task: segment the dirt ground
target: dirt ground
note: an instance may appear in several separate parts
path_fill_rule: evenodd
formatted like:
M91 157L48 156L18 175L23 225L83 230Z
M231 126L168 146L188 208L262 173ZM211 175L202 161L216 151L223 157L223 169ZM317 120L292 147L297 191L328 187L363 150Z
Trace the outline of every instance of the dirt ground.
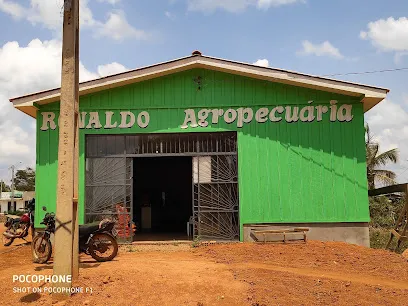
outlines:
M80 279L74 283L74 287L83 288L84 292L73 295L68 302L59 302L57 305L238 305L408 305L408 261L400 255L382 250L375 250L343 243L310 241L306 244L257 244L241 243L193 248L188 244L172 244L165 246L122 246L118 255L112 262L98 263L88 256L81 256ZM13 293L18 288L51 288L51 284L27 284L13 283L12 276L17 274L48 275L52 274L52 263L46 265L32 264L30 254L30 245L13 245L7 248L0 246L0 305L51 305L53 301L50 293ZM85 292L86 288L92 288L92 293Z

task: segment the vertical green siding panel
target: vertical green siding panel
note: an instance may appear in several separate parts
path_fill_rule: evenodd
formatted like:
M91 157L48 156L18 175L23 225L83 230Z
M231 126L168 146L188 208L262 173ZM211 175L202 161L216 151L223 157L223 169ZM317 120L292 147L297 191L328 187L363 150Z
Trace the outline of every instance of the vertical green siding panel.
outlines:
M43 177L42 172L44 171L44 167L41 166L40 159L42 156L41 148L40 143L41 143L40 139L41 135L40 132L42 117L39 111L37 109L36 116L36 169L36 174L35 185L37 206L38 208L38 203L41 203L39 197L43 195L38 193L39 187L41 186L40 182L46 181ZM34 218L35 223L39 223L35 221L40 220L40 216L39 209L36 209L34 213L35 213Z
M334 183L334 192L336 196L334 198L335 203L334 207L336 208L336 212L334 215L334 219L341 219L343 216L342 211L343 213L344 197L344 187L343 166L341 142L341 123L335 122L332 124L333 130L333 147L332 149L334 153L333 158Z
M243 151L243 147L239 145L238 146L237 150L238 158L237 156L238 162L238 178L239 178L238 182L239 204L239 212L240 234L240 241L243 241L243 226L245 222L243 221L243 217L247 210L247 209L243 210L245 206L241 205L241 204L243 200L246 196L245 189L243 183L245 180L240 179L245 177L247 173L243 170L241 165L245 162L245 158L241 158ZM243 142L245 137L242 131L238 131L237 134L237 139L238 143L239 143Z
M327 216L328 221L332 221L328 217L332 215L333 195L333 187L331 167L332 167L331 160L331 149L330 130L328 124L322 124L322 128L326 129L323 134L321 146L322 150L321 157L322 155L322 177L321 175L323 185L322 190L324 202L322 213L323 216Z
M289 197L289 203L283 204L284 214L284 220L291 220L298 218L298 214L302 212L302 191L301 158L301 151L299 147L299 127L294 123L287 124L288 130L289 141L288 152L288 159L287 164L289 175L289 184L284 188L288 189Z
M288 124L278 126L279 133L277 136L277 140L279 143L278 155L279 171L278 175L279 179L279 197L280 201L279 206L279 210L275 214L275 219L277 216L279 221L282 222L285 220L283 209L286 203L291 202L290 195L290 188L288 188L290 183L289 162L289 152L287 143L289 139L288 138ZM273 214L273 212L270 213Z
M316 191L316 188L313 188L314 176L314 169L317 168L313 165L311 153L311 148L313 140L313 136L311 135L316 135L318 133L318 129L313 130L313 127L308 123L303 122L300 126L305 136L302 140L302 149L304 152L302 160L302 167L301 178L302 176L304 194L302 204L303 209L302 210L303 214L298 217L308 219L314 218L314 214L310 204L317 202L313 199L313 195Z
M357 152L359 149L358 133L360 132L360 129L356 126L350 134L351 141L353 148L353 156L354 156L350 162L350 167L348 167L349 171L349 182L352 186L350 189L352 193L358 194L358 185L356 179L356 175L358 175L358 170L357 172L356 166L358 162L358 157L357 159L358 154ZM349 205L348 210L348 215L352 217L352 218L356 218L358 216L357 209L358 204L359 206L358 200L360 199L356 198L355 198L353 202ZM364 174L365 176L366 178L366 174Z
M58 152L58 127L54 130L41 131L42 116L37 116L37 147L36 188L36 203L38 207L46 206L48 211L55 211L56 195L57 168ZM40 227L40 223L46 213L41 209L36 209L35 218L35 226ZM59 112L56 112L56 118L58 118Z
M271 211L279 212L280 201L279 184L279 155L278 157L279 144L276 139L278 135L277 133L277 129L272 129L268 134L268 125L262 125L264 129L265 138L262 145L267 148L266 151L265 157L263 161L263 168L265 168L267 173L265 183L267 187L266 193L268 205L265 215L266 223L271 217ZM275 173L275 176L270 175L270 173Z
M195 69L159 78L100 92L81 97L80 106L82 112L99 111L101 125L105 125L105 111L114 111L113 121L120 122L120 111L132 111L137 115L141 111L148 111L150 115L150 125L143 129L136 125L128 129L80 129L80 222L84 222L85 164L85 134L184 132L238 131L238 159L240 214L240 225L251 223L330 222L369 222L366 178L363 109L358 99L335 94L253 79L202 69ZM276 105L305 107L308 101L314 101L311 105L329 105L331 99L338 100L338 105L352 103L354 119L350 122L330 122L328 113L324 115L322 121L286 123L284 119L277 123L268 122L258 123L254 120L238 129L236 123L226 124L221 118L218 125L211 124L205 128L180 129L186 108L201 109L250 107L255 111L264 106L270 110ZM39 205L46 205L50 211L55 210L57 167L57 154L58 130L39 131L42 117L37 115L37 177L36 188ZM58 111L58 103L42 106L39 111ZM200 91L193 80L199 75L203 78Z
M355 150L355 155L357 158L357 164L355 168L355 177L354 179L357 187L356 196L356 208L357 218L361 218L361 216L367 216L369 222L369 210L367 192L366 167L365 144L364 116L355 116L353 120L354 126L353 130L356 136Z
M319 125L317 129L317 135L313 135L314 141L312 145L314 149L313 156L313 162L315 166L316 175L315 180L316 191L314 200L316 203L316 217L322 220L323 216L324 203L323 205L324 197L324 182L322 181L324 168L323 167L323 149L318 144L322 142L324 133L323 125Z
M347 152L342 154L341 159L342 173L342 177L340 177L341 183L340 187L342 190L343 195L343 199L341 207L341 218L346 218L348 214L347 211L347 206L346 199L347 197L345 193L349 191L346 190L351 190L347 188L347 183L348 175L347 168L347 159L346 155L350 155L353 153L353 149L351 146L347 147L347 143L345 142L351 142L348 136L344 137L343 138L344 133L348 130L347 129L346 125L340 125L339 129L340 139L339 139L342 148L347 148Z

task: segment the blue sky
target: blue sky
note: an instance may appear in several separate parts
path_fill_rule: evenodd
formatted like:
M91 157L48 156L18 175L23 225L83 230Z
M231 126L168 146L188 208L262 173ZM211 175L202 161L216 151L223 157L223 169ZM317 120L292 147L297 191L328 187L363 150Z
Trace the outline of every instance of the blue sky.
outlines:
M134 0L81 0L81 44L80 49L81 79L84 80L186 56L196 49L206 55L251 63L261 60L261 64L310 74L327 75L408 67L408 1L358 0L160 0L150 1ZM9 177L8 165L21 161L21 166L33 164L35 160L35 138L32 120L12 109L6 100L10 97L58 86L60 74L60 51L62 8L63 0L0 0L0 125L0 178ZM399 174L399 180L408 182L408 111L407 70L396 72L334 76L336 78L389 88L391 91L387 100L366 114L366 119L381 142L383 150L398 146L401 153L401 163L393 168Z

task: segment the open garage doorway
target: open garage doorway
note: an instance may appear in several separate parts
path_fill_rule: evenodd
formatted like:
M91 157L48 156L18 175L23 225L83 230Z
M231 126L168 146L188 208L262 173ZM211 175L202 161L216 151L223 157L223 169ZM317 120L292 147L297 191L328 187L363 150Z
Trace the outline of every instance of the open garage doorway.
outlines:
M133 159L133 221L136 225L137 230L134 239L139 241L148 240L182 240L187 239L187 233L186 226L192 213L192 157L186 156L176 156L164 157L138 157Z
M207 240L236 240L240 238L239 217L238 165L237 135L235 132L223 132L203 133L192 133L143 134L121 135L86 135L85 178L85 223L99 221L105 218L111 218L117 221L117 236L120 242L129 243L135 240L179 240L188 238ZM132 231L135 222L136 232Z

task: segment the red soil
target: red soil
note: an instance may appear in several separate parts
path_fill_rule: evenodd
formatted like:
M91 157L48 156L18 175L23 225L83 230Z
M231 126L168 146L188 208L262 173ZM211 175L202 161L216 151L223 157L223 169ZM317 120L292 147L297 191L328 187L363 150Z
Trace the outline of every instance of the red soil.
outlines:
M73 284L78 287L92 288L93 293L82 293L73 295L68 301L57 303L62 305L316 305L408 305L408 261L400 255L382 250L375 250L343 243L310 241L306 244L251 244L243 243L194 248L189 245L145 246L122 247L114 262L98 263L87 256L81 256L80 279ZM17 247L13 245L7 248L0 247L0 305L28 304L35 305L49 305L53 302L52 295L44 293L13 293L13 287L38 287L43 284L19 284L11 282L14 274L52 274L52 264L40 265L31 263L30 245ZM44 283L42 288L52 286Z

